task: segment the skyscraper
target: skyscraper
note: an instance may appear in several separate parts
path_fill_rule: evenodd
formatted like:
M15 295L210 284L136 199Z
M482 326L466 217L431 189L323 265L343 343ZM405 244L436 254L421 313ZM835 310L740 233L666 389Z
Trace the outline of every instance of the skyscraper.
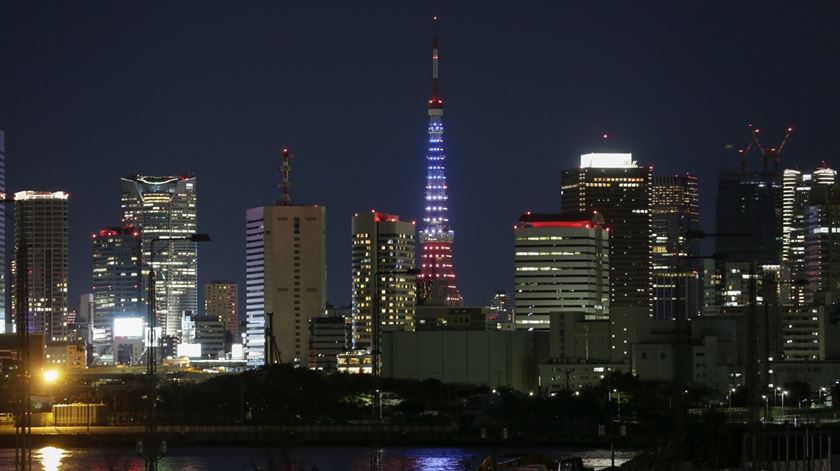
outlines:
M785 302L799 306L806 305L806 286L795 281L805 280L808 276L805 266L805 244L810 206L824 199L824 195L836 181L836 171L823 166L810 173L804 173L798 170L784 169L782 183L782 247L781 260L787 281L782 287L782 291L787 294L784 298Z
M609 261L610 265L610 276L611 306L634 306L646 309L652 315L652 253L651 241L652 229L651 196L652 176L650 168L638 166L630 154L595 153L582 155L580 168L565 170L562 174L562 210L590 214L595 210L602 215L607 226L611 228Z
M6 267L6 210L5 205L0 204L0 317L0 333L11 332L12 330L8 324L11 320L9 304L7 298ZM5 133L0 129L0 195L6 197L5 180Z
M152 241L162 236L186 237L197 232L196 178L191 176L147 176L138 175L121 178L122 191L121 200L123 225L131 225L139 229L142 235L143 281L148 282L148 265L153 262L156 274L155 295L157 316L164 336L179 336L181 317L184 312L197 313L198 305L197 278L197 249L195 241L162 241L155 243L155 255L151 253ZM144 298L147 292L144 288Z
M204 314L217 319L222 322L225 332L229 334L231 343L240 343L239 336L238 284L230 281L212 281L204 284Z
M143 281L141 277L141 237L139 231L133 226L106 227L91 235L93 250L93 270L92 285L94 305L92 322L93 332L94 360L109 364L114 361L113 342L113 326L116 318L146 319L147 314L143 298Z
M778 172L741 172L721 171L718 182L716 209L716 233L729 235L715 238L716 252L729 261L754 261L759 264L778 264L781 253L781 180Z
M599 317L605 318L609 313L610 298L609 287L610 264L609 259L609 232L604 226L604 219L597 213L589 215L571 212L564 214L523 214L514 228L515 266L515 323L517 329L538 330L548 330L550 323L549 316L554 313L567 314L578 314L586 318Z
M246 356L249 365L263 365L266 360L266 350L271 347L264 342L268 317L273 317L272 327L282 363L305 366L309 363L309 319L323 314L326 306L326 208L322 206L294 204L289 193L288 177L290 153L284 149L282 170L283 174L282 196L275 205L252 208L246 211Z
M415 330L414 314L416 299L416 277L408 271L415 267L415 223L400 221L399 216L373 211L354 215L352 221L352 316L353 344L355 349L367 349L371 347L372 305L376 296L379 304L381 330ZM372 279L377 278L378 288L375 293Z
M686 258L694 253L693 241L686 237L689 231L696 230L699 223L699 194L697 178L689 174L669 176L654 176L651 189L653 274L654 319L673 319L679 312L691 317L698 314L700 305L700 282L699 275Z
M462 298L457 288L453 263L452 250L454 239L454 231L449 227L448 210L447 182L445 174L445 156L443 144L443 102L441 98L438 74L438 43L436 35L433 39L432 70L433 86L432 95L428 102L429 133L425 196L425 214L423 220L423 228L420 232L421 254L420 273L418 278L420 291L419 298L430 303L441 302L448 304L461 304Z
M804 243L805 248L804 267L808 285L806 293L806 302L829 306L840 301L840 241L840 188L836 185L826 185L821 193L814 192L808 209Z
M66 340L66 326L68 310L68 194L64 192L23 191L15 193L16 209L16 251L25 250L27 264L27 278L29 317L29 331L34 332L43 332L46 342Z

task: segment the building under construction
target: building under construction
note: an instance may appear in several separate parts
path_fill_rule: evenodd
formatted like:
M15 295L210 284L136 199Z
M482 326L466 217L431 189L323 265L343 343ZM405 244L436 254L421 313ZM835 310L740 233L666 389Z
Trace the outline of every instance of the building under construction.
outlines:
M738 151L740 159L740 171L722 170L719 176L716 205L716 232L720 234L741 234L741 237L716 237L716 252L731 261L754 261L760 264L779 264L782 247L781 213L782 199L782 174L779 169L780 156L794 129L788 127L779 145L774 147L765 146L760 140L761 130L748 125L749 141L747 145ZM749 171L748 159L753 149L760 155L762 167L760 171Z

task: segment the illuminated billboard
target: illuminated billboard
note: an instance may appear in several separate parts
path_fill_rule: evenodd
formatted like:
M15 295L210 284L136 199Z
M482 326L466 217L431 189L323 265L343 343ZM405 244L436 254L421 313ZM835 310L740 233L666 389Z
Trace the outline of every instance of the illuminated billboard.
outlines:
M138 339L143 337L143 318L137 317L125 317L121 318L113 318L113 337L118 338L136 338Z
M628 153L592 153L581 155L581 168L637 168L637 163L632 160L632 154Z
M177 345L177 357L200 358L201 356L201 344L193 343L183 343Z

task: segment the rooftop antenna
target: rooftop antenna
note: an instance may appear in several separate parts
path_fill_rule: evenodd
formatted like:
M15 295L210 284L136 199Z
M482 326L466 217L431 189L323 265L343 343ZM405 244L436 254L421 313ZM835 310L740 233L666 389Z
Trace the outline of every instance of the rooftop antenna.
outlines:
M282 179L280 186L282 192L279 204L283 206L290 206L294 204L290 193L291 184L289 178L290 168L290 164L289 162L292 157L292 155L287 148L284 148L281 154L282 162L280 167Z

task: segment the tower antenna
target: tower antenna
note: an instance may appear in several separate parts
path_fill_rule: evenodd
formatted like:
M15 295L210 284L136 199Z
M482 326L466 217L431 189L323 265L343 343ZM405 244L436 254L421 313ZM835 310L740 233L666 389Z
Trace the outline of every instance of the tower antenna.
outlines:
M433 42L432 46L433 51L432 60L432 69L433 87L432 96L429 102L429 108L442 108L442 101L440 95L439 70L439 58L438 47L437 28L438 16L433 16Z
M282 179L279 186L282 192L279 204L285 206L290 206L294 204L290 192L291 183L289 179L290 167L290 160L292 155L287 148L284 148L281 154L282 163L280 167Z

